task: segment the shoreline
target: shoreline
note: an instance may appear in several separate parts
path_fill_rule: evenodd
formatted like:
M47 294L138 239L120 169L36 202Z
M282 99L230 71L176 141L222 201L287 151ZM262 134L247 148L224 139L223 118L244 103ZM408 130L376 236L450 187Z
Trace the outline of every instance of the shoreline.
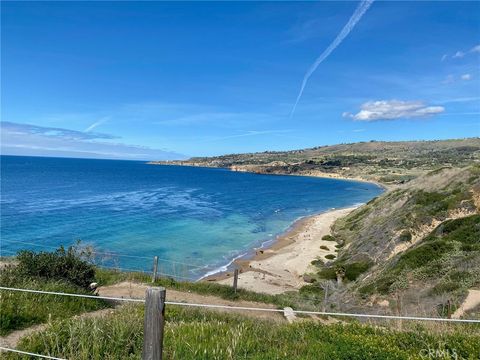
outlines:
M345 176L335 173L326 173L322 172L312 173L266 173L250 170L231 168L233 167L222 167L202 165L197 165L193 163L185 164L170 163L166 162L165 163L150 161L145 163L149 165L191 167L197 168L214 169L220 169L227 170L233 172L237 172L254 174L261 175L294 176L312 177L316 178L333 179L351 181L374 184L382 188L384 191L389 191L396 186L394 184L387 184L371 179L367 179L356 177L351 177Z
M343 217L362 205L358 205L346 208L334 209L302 218L298 220L288 229L277 237L271 245L263 248L256 248L253 256L236 259L231 262L239 271L238 286L245 289L270 294L278 294L288 291L297 291L301 286L309 284L304 281L303 276L311 266L311 262L319 258L326 262L325 256L329 254L336 254L335 241L322 240L323 236L329 234L332 225L339 218ZM222 284L231 285L234 271L230 270L219 272L202 278L198 281L216 282ZM327 247L329 250L321 249L320 246Z

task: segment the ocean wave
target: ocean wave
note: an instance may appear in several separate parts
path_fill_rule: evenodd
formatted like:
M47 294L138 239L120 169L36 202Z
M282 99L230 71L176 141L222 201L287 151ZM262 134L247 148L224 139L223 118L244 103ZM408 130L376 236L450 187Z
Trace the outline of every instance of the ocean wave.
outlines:
M218 273L226 272L235 261L248 255L248 252L244 252L235 257L228 262L228 263L221 266L217 267L210 271L209 271L198 279L197 281L199 281L203 279Z

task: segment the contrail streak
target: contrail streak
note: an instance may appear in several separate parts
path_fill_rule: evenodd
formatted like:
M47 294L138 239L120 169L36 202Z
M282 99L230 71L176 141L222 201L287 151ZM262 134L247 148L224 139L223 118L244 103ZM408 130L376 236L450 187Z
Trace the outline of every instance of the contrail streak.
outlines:
M372 4L374 0L365 0L360 3L351 17L348 22L334 40L315 61L308 70L304 76L300 90L295 103L291 112L290 117L292 117L295 111L301 97L303 93L305 87L309 79L313 73L317 68L333 51L347 36L355 26Z
M108 121L110 119L107 117L105 117L96 122L92 124L83 131L87 133L88 133L100 125Z

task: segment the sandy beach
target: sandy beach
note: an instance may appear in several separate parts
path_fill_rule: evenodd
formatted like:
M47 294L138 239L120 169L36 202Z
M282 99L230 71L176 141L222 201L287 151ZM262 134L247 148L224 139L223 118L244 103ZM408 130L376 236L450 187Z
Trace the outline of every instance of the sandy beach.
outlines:
M319 258L326 261L325 256L329 254L336 254L335 242L322 240L323 236L330 233L330 229L335 220L346 215L355 209L356 207L334 210L301 219L287 232L279 236L276 242L268 249L257 250L253 260L236 260L236 264L240 269L240 273L237 286L249 290L272 294L277 294L298 289L305 284L302 276L310 269L312 261ZM206 281L214 281L224 284L232 284L232 273L223 273L209 277ZM329 250L319 248L325 245Z

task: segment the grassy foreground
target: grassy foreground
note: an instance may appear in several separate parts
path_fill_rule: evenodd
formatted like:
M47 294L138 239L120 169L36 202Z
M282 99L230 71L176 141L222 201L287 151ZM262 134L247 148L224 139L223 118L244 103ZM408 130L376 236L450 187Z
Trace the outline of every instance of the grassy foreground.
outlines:
M123 272L115 270L98 268L90 264L85 258L85 254L81 247L72 247L66 250L61 248L54 252L41 252L23 251L18 254L15 266L8 266L0 270L0 286L17 288L93 295L92 291L87 287L90 283L95 282L102 286L114 284L123 281L132 281L151 284L149 275L143 273ZM60 319L109 307L112 305L101 300L27 293L1 290L0 295L0 336L7 335L13 331L46 322L50 319ZM293 292L289 294L274 295L262 294L240 289L235 294L230 286L207 282L181 282L166 278L158 278L154 285L180 291L216 296L228 300L243 300L274 304L280 307L288 306L305 309L318 310L317 306L321 298L318 293Z
M476 324L435 324L404 322L400 332L396 323L359 324L350 319L341 319L349 322L326 325L311 319L302 318L293 324L251 318L239 315L167 305L164 344L164 359L424 359L433 354L440 359L478 359L480 354L480 326ZM40 354L70 359L140 359L143 345L143 327L144 307L140 304L127 304L95 317L79 317L75 315L111 306L102 300L22 293L1 290L0 295L0 322L2 335L37 323L48 323L44 329L20 340L17 349ZM85 259L82 250L77 248L60 249L52 253L20 252L16 259L16 265L1 270L0 282L3 286L46 290L63 292L93 294L87 284L95 280L103 285L112 284L125 280L148 281L148 276L140 273L126 273L96 268ZM275 296L264 295L242 290L233 295L230 287L211 283L195 283L179 282L169 279L160 279L155 283L170 289L211 295L232 300L238 299L272 303L282 306L291 303L302 309L301 302L318 298L318 294L306 292ZM11 353L2 353L2 359L26 359L30 357Z
M472 325L470 333L454 329L445 334L432 333L420 328L400 332L377 327L355 324L322 325L311 321L303 321L293 324L278 324L267 321L251 320L244 317L198 310L167 306L164 345L164 359L350 359L424 359L426 354L433 351L443 354L442 359L477 359L480 352L480 343L479 328ZM46 330L23 339L18 348L27 351L72 359L140 359L143 339L143 306L135 305L127 305L102 318L70 319L62 321L53 321ZM10 353L6 359L20 359L25 357Z

